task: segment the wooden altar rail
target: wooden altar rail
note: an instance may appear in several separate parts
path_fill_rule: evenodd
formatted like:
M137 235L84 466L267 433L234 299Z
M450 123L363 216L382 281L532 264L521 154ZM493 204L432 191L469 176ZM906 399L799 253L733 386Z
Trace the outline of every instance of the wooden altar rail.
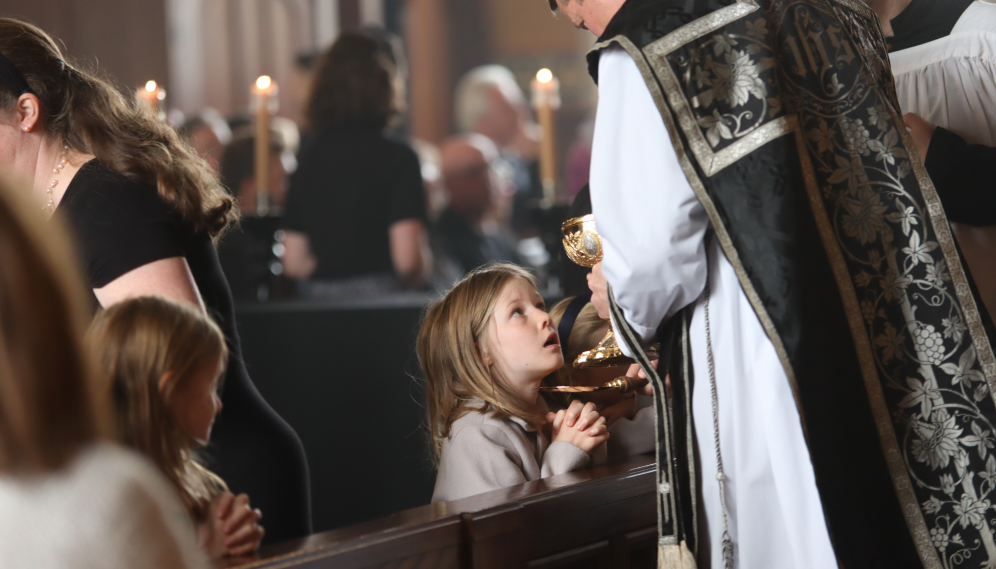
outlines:
M654 498L655 474L653 456L637 456L617 464L570 473L456 501L426 505L379 519L264 548L256 557L228 560L221 567L247 569L473 568L478 569L525 567L538 569L656 567L657 515ZM348 486L337 491L349 492Z

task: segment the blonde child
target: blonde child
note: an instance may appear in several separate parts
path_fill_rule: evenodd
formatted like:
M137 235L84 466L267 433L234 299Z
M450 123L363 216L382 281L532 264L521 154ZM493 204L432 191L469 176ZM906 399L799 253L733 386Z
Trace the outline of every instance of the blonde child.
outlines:
M530 274L516 265L494 264L474 270L428 310L417 339L417 352L426 380L428 422L438 473L432 502L452 500L579 469L588 464L591 453L609 438L604 420L591 404L573 403L571 408L550 414L538 389L544 377L562 366L563 358L555 328ZM577 419L567 420L568 412Z
M574 368L573 362L581 352L594 348L604 338L609 326L608 322L600 318L594 306L585 300L591 297L568 297L557 303L549 312L557 327L563 348L565 364L544 380L544 385L600 386L620 376L640 377L637 366L624 366L585 368ZM595 404L606 421L612 440L607 445L607 458L612 461L629 455L653 452L656 446L655 415L652 396L645 395L643 390L624 393L613 390L581 394L571 394L574 398ZM545 394L549 407L556 408L567 406L565 394Z
M117 426L122 442L146 455L172 483L196 526L201 547L212 557L247 554L257 548L264 532L258 522L262 513L250 508L247 495L233 496L223 481L195 460L194 450L208 443L214 419L221 409L218 388L228 357L224 336L216 324L193 308L158 297L138 297L113 305L97 315L88 333L88 340L117 407Z

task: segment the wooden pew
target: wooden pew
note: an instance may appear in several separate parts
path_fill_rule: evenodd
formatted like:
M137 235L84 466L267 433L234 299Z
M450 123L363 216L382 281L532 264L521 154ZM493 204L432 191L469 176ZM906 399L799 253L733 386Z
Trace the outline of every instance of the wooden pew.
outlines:
M654 498L655 472L653 456L634 456L621 463L565 474L456 501L426 505L379 519L264 548L255 557L226 560L218 567L248 569L473 568L526 567L538 569L656 567L657 515Z

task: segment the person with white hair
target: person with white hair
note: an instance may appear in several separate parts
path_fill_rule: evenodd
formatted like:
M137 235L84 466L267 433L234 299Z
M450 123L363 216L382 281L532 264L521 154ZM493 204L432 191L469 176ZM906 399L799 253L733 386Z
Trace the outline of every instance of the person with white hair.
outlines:
M482 134L493 141L500 151L501 159L510 166L516 191L513 209L512 224L518 232L528 232L532 224L528 220L526 211L530 200L539 200L542 196L537 163L539 150L538 129L530 114L526 98L510 70L500 65L485 65L473 69L464 75L457 86L455 100L457 126L461 132Z
M473 133L450 138L441 147L442 176L448 202L433 227L433 242L460 277L485 263L500 261L523 264L515 247L514 237L496 219L495 212L507 198L502 186L500 173L495 169L500 159L497 146L484 135Z

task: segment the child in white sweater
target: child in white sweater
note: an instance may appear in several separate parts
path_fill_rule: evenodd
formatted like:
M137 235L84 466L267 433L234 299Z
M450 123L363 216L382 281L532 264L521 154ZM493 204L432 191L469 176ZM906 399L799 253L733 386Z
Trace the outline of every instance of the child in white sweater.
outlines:
M426 380L428 423L438 470L433 502L452 500L579 469L588 464L591 453L609 438L606 423L591 403L574 402L570 408L550 413L538 391L544 377L563 366L563 358L556 330L530 274L516 265L496 264L476 269L428 310L418 337L417 352Z

